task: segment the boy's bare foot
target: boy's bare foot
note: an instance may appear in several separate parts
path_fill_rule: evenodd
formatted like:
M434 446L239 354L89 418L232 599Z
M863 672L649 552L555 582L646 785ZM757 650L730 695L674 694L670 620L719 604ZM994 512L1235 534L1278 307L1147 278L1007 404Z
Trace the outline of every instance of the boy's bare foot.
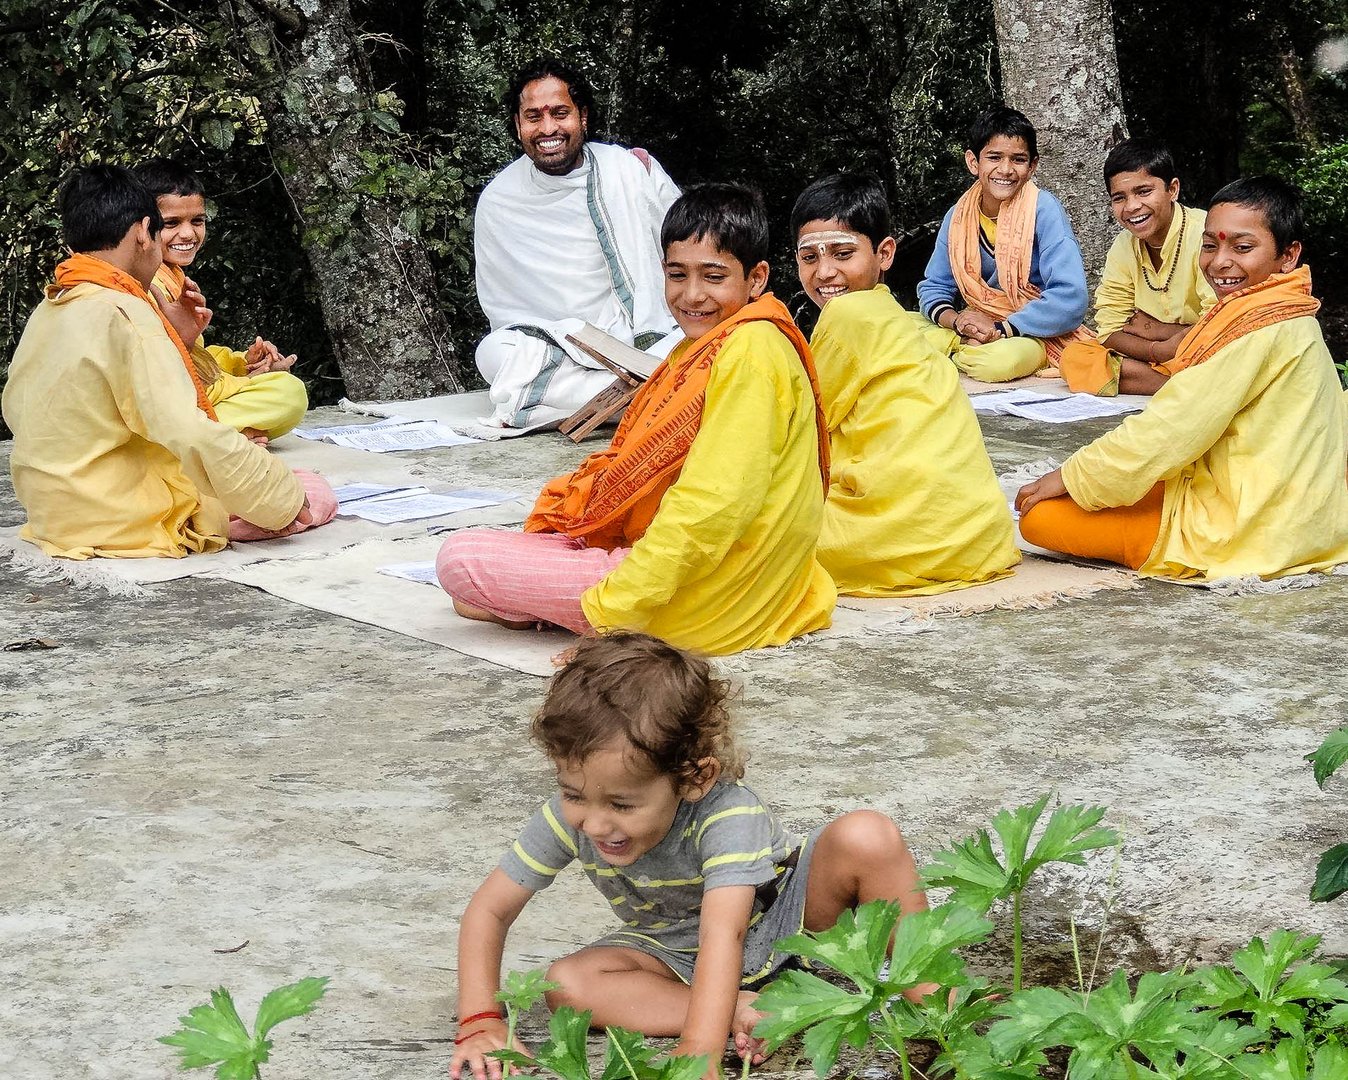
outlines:
M533 621L514 621L506 620L482 608L471 605L455 599L452 604L457 614L464 618L478 621L491 622L515 630L524 630L533 628L538 624Z
M750 991L740 991L732 1020L731 1031L736 1051L741 1059L749 1059L752 1065L761 1064L768 1056L761 1051L765 1043L752 1035L753 1028L764 1015L753 1007L758 994Z

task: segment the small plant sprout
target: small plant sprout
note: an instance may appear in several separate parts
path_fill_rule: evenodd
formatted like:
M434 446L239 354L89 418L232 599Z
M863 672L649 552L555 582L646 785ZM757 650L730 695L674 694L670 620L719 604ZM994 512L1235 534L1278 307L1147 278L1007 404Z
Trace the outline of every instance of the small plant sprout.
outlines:
M607 1028L604 1066L598 1077L592 1076L587 1055L587 1039L592 1014L562 1006L549 1019L549 1035L532 1058L512 1048L496 1051L489 1054L508 1066L521 1069L539 1067L562 1080L701 1080L707 1069L707 1057L670 1056L661 1058L655 1049L647 1046L641 1034L618 1028ZM508 1047L513 1046L519 1018L541 1000L548 991L561 988L547 980L543 971L510 972L496 998L507 1007Z
M1013 989L1020 990L1022 979L1022 935L1021 896L1028 882L1037 870L1051 862L1083 865L1085 852L1119 844L1118 834L1110 828L1098 827L1106 808L1081 805L1062 806L1054 810L1032 851L1028 842L1051 797L1046 793L1036 803L998 812L991 823L1001 842L1003 858L997 856L986 828L937 854L932 863L921 870L926 886L952 889L951 901L969 907L983 915L995 902L1009 897L1012 902L1012 947Z
M266 1036L281 1022L311 1013L325 992L329 979L311 977L276 989L267 994L260 1003L251 1037L239 1016L229 991L222 987L212 991L210 1004L196 1007L180 1018L181 1029L157 1041L176 1048L181 1056L180 1066L185 1070L216 1065L216 1080L255 1080L261 1076L259 1065L268 1061L272 1043Z
M819 1077L828 1075L845 1043L861 1051L876 1033L898 1054L904 1080L911 1075L903 1038L910 1031L925 1037L942 1008L932 1005L932 1017L925 1019L927 1006L904 1001L902 994L928 984L943 988L965 985L964 962L957 949L987 939L993 925L966 906L948 905L899 918L898 904L875 901L843 914L835 926L823 932L798 934L779 941L776 948L830 968L849 979L858 988L852 992L804 971L789 969L763 990L754 1007L766 1014L753 1031L772 1051L792 1036L804 1030L804 1050ZM879 1012L879 1027L872 1030L870 1015ZM880 976L888 952L890 964L887 975Z
M1310 896L1311 901L1331 901L1348 891L1348 843L1341 843L1324 852L1318 863L1316 878ZM1318 749L1305 757L1312 763L1316 783L1322 789L1338 768L1348 761L1348 726L1340 728L1327 737Z

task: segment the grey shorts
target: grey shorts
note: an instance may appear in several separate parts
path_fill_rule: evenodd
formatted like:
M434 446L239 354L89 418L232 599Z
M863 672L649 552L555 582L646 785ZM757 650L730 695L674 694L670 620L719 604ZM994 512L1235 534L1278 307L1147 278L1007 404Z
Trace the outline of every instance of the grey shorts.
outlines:
M776 879L777 895L756 923L749 928L745 938L741 985L751 989L768 979L790 960L789 956L773 951L773 945L780 939L800 932L803 928L809 872L814 846L822 826L808 835L793 867L789 867ZM698 950L696 941L687 942L668 937L659 940L645 933L622 930L608 934L592 943L590 947L617 947L631 949L656 958L668 966L681 981L690 985Z

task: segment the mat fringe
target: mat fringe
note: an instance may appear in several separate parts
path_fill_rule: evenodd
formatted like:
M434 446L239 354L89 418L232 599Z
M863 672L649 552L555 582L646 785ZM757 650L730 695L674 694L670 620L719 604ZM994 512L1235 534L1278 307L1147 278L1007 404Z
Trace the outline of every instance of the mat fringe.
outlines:
M1043 476L1062 466L1060 462L1052 458L1046 458L1023 464L998 475L997 479L1000 486L1005 489L1009 486L1019 487Z
M960 593L952 593L949 600L921 609L914 614L933 617L964 617L985 613L992 610L1018 611L1043 610L1063 602L1087 598L1100 591L1119 590L1127 591L1142 589L1142 581L1137 575L1123 571L1112 572L1103 580L1066 588L1055 588L1024 596L1008 597L992 602L959 603L954 599Z
M10 550L9 567L33 582L53 583L59 581L67 583L76 588L101 588L112 596L138 598L151 595L145 585L129 580L96 565L95 561L59 560L49 556L37 549L26 546Z

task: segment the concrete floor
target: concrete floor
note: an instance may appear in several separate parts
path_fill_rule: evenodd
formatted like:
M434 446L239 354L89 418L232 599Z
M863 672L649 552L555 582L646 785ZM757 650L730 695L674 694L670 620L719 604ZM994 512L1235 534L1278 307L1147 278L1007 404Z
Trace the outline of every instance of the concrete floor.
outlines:
M60 642L58 650L0 653L0 1077L172 1077L175 1059L153 1041L218 984L232 988L247 1020L266 989L308 975L331 975L331 990L315 1016L281 1027L266 1078L443 1078L452 1036L457 921L468 896L549 788L549 768L523 737L544 682L408 638L300 607L236 584L187 578L133 600L32 581L0 571L4 641L37 636ZM862 806L895 814L921 858L983 824L995 810L1054 790L1062 800L1103 803L1127 842L1117 861L1107 853L1082 871L1047 872L1029 901L1028 980L1066 978L1069 916L1091 950L1107 908L1104 968L1222 958L1252 935L1285 926L1324 934L1327 952L1348 953L1348 908L1305 901L1319 851L1348 836L1343 785L1321 794L1301 757L1345 716L1343 580L1271 597L1229 598L1158 583L1050 609L946 621L936 633L827 642L760 657L743 674L738 713L752 758L748 781L795 827ZM600 934L606 913L580 874L569 874L531 904L508 942L508 966L540 966ZM443 473L497 483L559 471L580 455L553 435L449 452ZM1108 427L1106 421L1052 428L1000 417L984 425L998 469L1073 449ZM1000 938L975 958L981 972L1004 972L1010 945ZM0 494L0 525L22 520L6 480Z

